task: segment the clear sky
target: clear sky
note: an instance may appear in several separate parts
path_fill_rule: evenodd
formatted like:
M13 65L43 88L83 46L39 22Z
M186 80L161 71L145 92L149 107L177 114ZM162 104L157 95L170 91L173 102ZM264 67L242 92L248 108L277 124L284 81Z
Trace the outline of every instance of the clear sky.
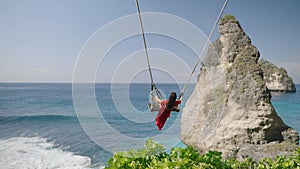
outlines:
M0 19L1 23L0 30L0 82L71 82L77 58L86 41L98 30L105 25L121 17L137 13L135 0L10 0L0 0ZM224 13L234 15L241 24L244 30L261 53L261 57L285 68L296 83L300 83L300 35L299 31L300 25L300 0L230 0ZM225 1L218 0L209 0L139 0L142 12L160 12L175 15L192 23L207 35L216 19L219 11ZM143 48L141 37L134 37L117 45L116 49L108 54L102 67L108 72L114 72L119 63L130 54ZM163 49L167 56L180 55L180 50L176 51L180 44L162 36L148 35L147 39L150 47ZM110 73L104 75L103 71L95 77L101 82L111 81ZM181 59L189 65L193 64L186 51ZM119 70L126 70L125 62ZM219 36L216 30L213 40ZM144 64L136 60L136 64ZM151 25L157 27L161 25ZM122 56L123 52L127 54ZM106 38L110 37L109 33Z

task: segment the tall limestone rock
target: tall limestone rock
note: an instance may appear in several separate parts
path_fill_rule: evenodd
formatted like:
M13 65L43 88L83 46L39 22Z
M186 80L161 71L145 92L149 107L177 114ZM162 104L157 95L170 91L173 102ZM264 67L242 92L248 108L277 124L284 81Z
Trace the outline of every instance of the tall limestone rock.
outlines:
M297 131L287 126L277 114L270 101L271 96L263 80L263 76L262 71L258 63L259 53L255 46L252 45L249 38L242 29L238 21L232 15L227 15L220 20L219 28L220 38L212 43L204 60L195 89L183 109L181 123L181 139L185 144L193 146L201 152L205 153L209 150L217 150L222 152L224 158L233 158L242 159L251 156L255 160L265 157L273 157L281 153L288 153L296 148L299 141L299 137Z

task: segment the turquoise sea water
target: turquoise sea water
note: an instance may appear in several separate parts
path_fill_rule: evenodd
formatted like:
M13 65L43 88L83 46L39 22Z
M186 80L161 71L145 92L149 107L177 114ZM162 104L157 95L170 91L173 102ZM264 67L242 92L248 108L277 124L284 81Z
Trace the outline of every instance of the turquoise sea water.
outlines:
M296 93L272 93L272 103L275 109L278 114L283 120L286 124L295 129L300 133L300 85L296 85L296 89L297 89Z
M26 168L75 168L90 167L104 165L107 160L112 154L105 148L98 145L92 140L91 135L87 133L85 128L83 129L78 119L74 106L72 95L72 84L62 84L58 83L54 84L40 83L0 83L0 168L18 168L18 166L29 166ZM149 89L149 84L132 84L128 85L122 84L113 85L109 84L95 84L95 95L96 101L105 123L109 124L109 128L95 128L99 138L105 141L108 147L114 148L118 141L122 143L122 140L115 140L113 133L105 132L109 129L127 137L134 139L156 137L176 125L176 120L180 119L180 114L173 113L163 129L163 132L157 131L154 120L155 114L148 114L146 105L148 101ZM273 94L272 101L273 105L284 122L295 129L300 132L300 85L297 85L297 93L291 93ZM149 116L149 118L140 123L133 120L128 120L124 114L120 113L120 109L125 110L131 110L129 107L133 108L138 114L131 118ZM179 92L181 86L174 84L160 84L159 87L167 94L173 91ZM177 146L184 146L179 139L179 134L174 137L160 140L163 143L167 144L174 140L178 142ZM187 91L183 100L183 107L194 86L190 86ZM111 93L117 93L117 97L123 98L126 100L119 100ZM131 145L128 141L123 145Z

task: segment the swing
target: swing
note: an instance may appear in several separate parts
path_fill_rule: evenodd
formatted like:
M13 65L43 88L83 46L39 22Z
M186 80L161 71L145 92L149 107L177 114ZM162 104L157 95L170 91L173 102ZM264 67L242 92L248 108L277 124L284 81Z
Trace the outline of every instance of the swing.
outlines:
M149 75L150 73L151 84L151 88L149 96L149 99L148 108L150 112L159 111L160 111L160 103L158 103L157 99L162 100L163 100L163 97L161 93L158 89L154 82L152 74L148 52L147 47L145 35L143 27L142 19L140 10L138 0L136 0L136 4L138 12L139 19L141 30L143 41L145 52L147 60ZM225 0L225 1L213 26L209 35L203 48L202 49L197 61L193 68L192 72L191 72L189 77L187 81L182 89L180 94L177 100L180 100L180 103L183 96L185 91L186 91L187 87L191 80L191 78L193 75L200 62L205 49L208 45L216 27L220 19L229 0Z

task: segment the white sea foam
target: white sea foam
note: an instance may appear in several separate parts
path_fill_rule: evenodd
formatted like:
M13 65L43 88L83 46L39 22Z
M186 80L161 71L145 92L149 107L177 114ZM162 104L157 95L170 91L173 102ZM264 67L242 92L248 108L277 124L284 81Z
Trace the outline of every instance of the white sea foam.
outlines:
M88 157L77 155L71 152L64 150L53 143L48 141L44 138L36 137L18 137L2 140L0 140L0 168L3 169L46 169L44 168L51 169L77 169L86 168L91 162L90 158Z

